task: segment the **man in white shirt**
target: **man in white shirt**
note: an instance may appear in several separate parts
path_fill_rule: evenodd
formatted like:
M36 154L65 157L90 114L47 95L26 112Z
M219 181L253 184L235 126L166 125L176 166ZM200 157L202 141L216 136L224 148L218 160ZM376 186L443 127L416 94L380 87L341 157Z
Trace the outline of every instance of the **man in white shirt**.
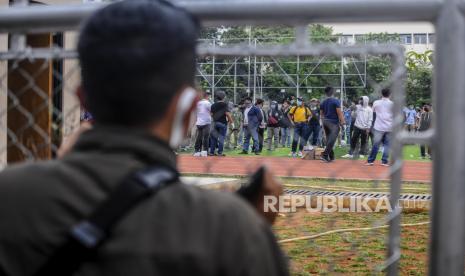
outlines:
M209 101L210 93L208 92L204 92L203 97L197 104L196 114L197 116L196 125L197 129L197 133L195 145L195 151L194 156L199 157L206 157L208 153L209 141L211 120L211 102Z
M391 129L392 131L393 115L392 110L393 106L393 102L389 99L390 95L390 89L382 89L382 98L374 102L373 107L373 111L376 115L375 120L373 131L374 136L372 149L366 165L372 166L377 156L380 144L382 143L384 148L382 158L382 166L389 166L388 160L389 156L389 144Z

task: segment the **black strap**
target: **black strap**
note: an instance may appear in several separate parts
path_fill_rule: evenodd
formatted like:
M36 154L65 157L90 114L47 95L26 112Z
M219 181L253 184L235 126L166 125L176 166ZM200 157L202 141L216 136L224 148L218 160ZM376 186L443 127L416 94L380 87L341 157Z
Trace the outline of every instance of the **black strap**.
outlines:
M166 168L157 167L139 171L124 180L108 198L88 218L73 226L70 232L67 240L39 270L34 276L43 276L58 275L63 276L72 275L84 261L92 259L98 249L108 238L113 226L130 210L144 199L155 194L163 188L177 181L179 176L177 172Z

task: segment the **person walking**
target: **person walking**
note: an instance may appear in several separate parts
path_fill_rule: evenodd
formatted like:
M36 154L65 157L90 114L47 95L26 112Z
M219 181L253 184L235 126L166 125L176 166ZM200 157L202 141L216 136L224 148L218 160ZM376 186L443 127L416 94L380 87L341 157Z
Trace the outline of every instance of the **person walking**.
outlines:
M382 90L382 98L378 100L373 103L373 113L376 114L375 119L373 130L373 144L372 149L367 161L366 166L373 166L377 156L380 144L384 145L383 146L382 162L381 165L385 166L389 166L388 157L389 159L389 151L390 135L392 130L393 116L392 110L393 106L393 103L390 99L390 90L386 88Z
M211 130L210 137L210 150L208 154L210 156L226 156L223 152L224 146L224 140L226 135L228 123L231 124L233 129L235 127L229 110L228 105L225 101L225 97L226 95L224 91L218 91L215 95L216 101L211 107L211 113L213 121L213 126Z
M304 104L303 98L299 97L297 100L297 105L291 108L288 115L289 120L291 121L294 128L291 156L294 157L298 156L301 157L303 156L302 151L307 142L306 140L308 131L308 123L311 117L311 112L308 107ZM297 146L299 150L297 154Z
M281 111L283 115L282 119L280 123L281 131L281 143L282 147L288 147L288 149L291 145L291 137L292 123L288 116L291 106L290 108L291 105L289 100L284 100L282 104Z
M252 137L253 143L253 147L252 152L258 155L260 154L259 149L259 144L258 129L261 122L263 118L261 110L256 106L252 105L252 98L246 98L244 102L245 107L244 111L243 122L243 128L244 136L243 149L240 154L248 154L250 146L250 140Z
M353 134L351 140L350 149L348 153L341 158L353 158L357 146L360 139L360 146L359 157L364 159L367 152L367 145L368 137L372 125L373 117L373 112L369 105L369 98L366 96L362 96L359 101L355 114L355 121L353 129Z
M322 153L321 160L325 162L333 162L335 159L334 151L333 149L338 136L340 131L340 126L345 125L345 121L341 109L341 104L339 100L333 97L334 93L333 87L325 87L325 93L327 97L320 105L320 115L323 122L323 126L326 138L326 146L324 152Z
M196 124L197 132L196 130L195 151L194 156L199 157L206 157L208 153L209 144L209 140L211 121L211 104L209 100L210 94L209 92L203 92L203 96L201 100L197 103L196 112Z
M269 110L267 115L268 119L267 130L267 142L268 150L271 151L274 149L278 148L279 142L280 122L281 122L283 118L283 114L278 108L278 104L276 101L272 101L270 105L270 110ZM272 145L274 141L274 147L273 149Z

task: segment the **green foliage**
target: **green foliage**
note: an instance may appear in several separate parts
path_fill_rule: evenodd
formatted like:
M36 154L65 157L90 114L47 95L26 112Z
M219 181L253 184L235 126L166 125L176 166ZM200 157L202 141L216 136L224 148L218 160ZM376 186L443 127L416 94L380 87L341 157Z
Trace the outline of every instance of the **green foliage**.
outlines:
M433 51L427 51L423 53L417 53L412 51L407 53L407 60L406 64L407 68L407 83L406 87L407 95L407 104L413 104L416 106L421 106L426 103L431 103L432 79L433 74L432 69Z

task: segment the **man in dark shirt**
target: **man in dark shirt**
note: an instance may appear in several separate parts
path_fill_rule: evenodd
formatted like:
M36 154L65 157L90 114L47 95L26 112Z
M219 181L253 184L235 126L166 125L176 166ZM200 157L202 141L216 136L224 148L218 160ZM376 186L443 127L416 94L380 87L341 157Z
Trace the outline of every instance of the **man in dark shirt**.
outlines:
M78 90L79 98L95 119L95 126L81 134L72 150L58 160L16 165L6 168L0 176L0 275L34 275L67 240L71 227L87 218L128 177L146 168L165 168L176 172L176 156L173 151L184 139L198 98L195 88L195 52L198 29L197 21L185 11L165 1L131 0L110 4L88 18L80 34L78 46L82 85ZM140 276L151 275L215 275L219 276L238 275L256 275L269 276L288 275L287 267L268 222L245 200L230 193L209 191L176 181L163 188L156 194L138 202L115 224L107 241L99 247L96 253L88 256L73 275L135 275Z
M227 103L225 103L225 92L221 91L217 91L215 97L216 101L211 107L211 112L213 120L213 125L212 130L210 136L210 148L209 155L212 156L218 155L219 156L226 156L223 152L224 145L224 141L227 131L228 123L234 124ZM217 149L217 155L215 152ZM231 127L234 128L234 126Z
M312 100L311 98L310 104L311 118L309 122L309 131L307 135L308 136L306 140L309 140L310 137L312 137L311 144L313 146L317 146L320 130L320 109L317 98L313 98Z
M334 89L331 87L325 87L325 93L327 97L320 105L320 115L323 122L323 126L326 137L326 147L323 153L322 152L321 160L325 162L332 162L335 158L333 149L338 136L340 130L340 126L345 124L344 118L341 109L341 104L339 100L333 97L334 93Z

